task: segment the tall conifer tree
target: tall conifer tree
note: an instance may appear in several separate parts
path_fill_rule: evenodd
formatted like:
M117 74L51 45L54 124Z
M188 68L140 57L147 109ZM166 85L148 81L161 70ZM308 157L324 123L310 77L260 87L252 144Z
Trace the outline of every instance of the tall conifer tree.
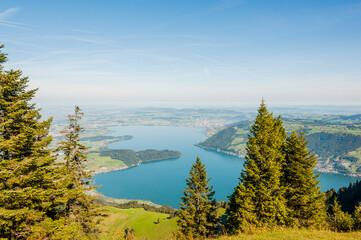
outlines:
M184 191L184 197L182 197L181 209L177 213L179 218L178 223L181 233L188 237L198 238L211 236L215 234L218 222L217 213L217 205L213 197L215 193L212 186L208 186L210 179L207 179L207 172L204 164L201 162L199 157L197 157L196 161L192 166L189 176L186 181L187 187Z
M247 231L250 226L263 227L278 224L282 225L285 223L286 215L285 201L283 197L282 190L280 185L281 165L284 160L284 156L282 149L286 136L280 117L273 119L273 114L268 111L263 99L261 105L258 110L258 114L253 125L252 125L248 139L246 150L246 159L239 183L234 192L230 197L230 202L227 210L228 216L226 223L226 229L231 235L243 231Z
M325 224L326 216L325 197L320 191L319 182L316 178L320 175L315 175L314 171L317 161L316 156L307 150L307 142L303 132L302 131L298 134L293 130L290 136L287 138L284 150L285 156L285 160L283 166L283 175L281 178L282 185L285 186L285 194L286 204L288 208L290 224L302 227L319 226Z
M60 146L56 149L63 152L65 164L64 163L65 186L68 190L65 195L66 200L65 209L65 214L68 227L66 230L70 235L72 239L77 239L81 238L88 239L93 239L97 238L99 231L99 223L104 213L94 201L94 198L87 195L85 191L90 191L95 188L91 183L92 176L91 172L85 170L87 160L86 153L87 149L84 145L80 144L80 134L83 130L79 123L83 114L78 106L76 106L73 115L68 115L68 120L69 124L62 132L65 138L59 145Z
M48 134L52 118L42 121L39 111L31 101L38 89L27 90L28 78L23 76L20 70L3 71L2 63L6 62L6 55L0 52L0 237L12 239L24 239L36 236L41 237L47 237L53 235L57 230L62 221L58 209L62 204L63 200L62 196L63 192L57 172L58 168L54 165L55 159L48 148L52 138Z

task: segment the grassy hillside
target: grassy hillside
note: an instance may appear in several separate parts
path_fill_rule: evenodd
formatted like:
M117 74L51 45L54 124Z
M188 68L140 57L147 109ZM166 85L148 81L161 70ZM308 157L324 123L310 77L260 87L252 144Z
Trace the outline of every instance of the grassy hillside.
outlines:
M124 229L129 228L133 228L135 231L137 237L151 240L152 239L168 239L172 236L172 232L176 230L177 228L176 218L168 219L169 214L158 213L154 212L146 211L141 208L121 209L113 207L103 207L108 210L109 210L110 214L105 220L102 224L102 229L103 233L100 239L117 239L115 236L123 233ZM159 225L157 222L159 218Z
M103 207L108 210L109 210L110 214L102 224L102 228L103 234L101 235L101 239L117 239L117 236L123 236L124 229L129 228L134 228L137 238L142 239L170 239L172 236L172 232L177 230L176 218L171 219L167 219L168 214L166 214L151 212L138 208L124 209L120 209L113 207ZM294 229L281 229L279 230L261 232L251 235L244 234L237 236L222 236L216 239L223 240L292 240L296 240L300 239L305 240L312 240L316 239L323 240L344 240L361 239L361 232L338 233L327 230ZM157 225L158 217L160 221Z
M218 239L223 240L300 240L298 239L307 240L352 240L361 239L361 232L339 233L334 232L330 231L312 230L304 229L284 229L286 230L281 230L270 232L262 233L251 235L244 235L229 237L222 237Z
M120 160L115 160L108 156L100 156L100 153L98 153L92 152L87 155L87 159L88 161L86 167L87 170L96 170L102 168L106 168L115 167L117 166L126 168L127 166Z
M249 128L251 124L250 120L245 122L233 125L220 131L209 138L196 145L208 149L224 152L235 155L240 156L244 156L247 138L249 132Z
M293 119L289 118L283 119L285 128L288 133L294 128L297 130L302 128L305 131L309 141L309 149L316 153L320 159L316 169L323 172L334 172L356 176L361 176L361 127L359 115L353 116L307 116L307 118L301 118ZM222 130L205 140L199 143L198 146L208 149L214 150L242 157L245 155L245 149L251 123L250 121L246 121L228 127Z

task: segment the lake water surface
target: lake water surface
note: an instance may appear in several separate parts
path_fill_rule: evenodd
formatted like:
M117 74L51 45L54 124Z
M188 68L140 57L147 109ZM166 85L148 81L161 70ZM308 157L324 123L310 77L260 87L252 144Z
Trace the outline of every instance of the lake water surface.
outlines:
M202 162L206 164L208 176L211 180L210 183L216 192L215 196L217 201L228 200L227 196L233 192L233 188L238 184L240 173L243 167L244 159L196 147L195 144L206 138L204 134L206 129L201 127L150 126L121 126L109 128L113 131L110 135L114 136L131 135L135 138L130 140L111 143L109 147L111 148L132 149L136 151L148 149L154 149L161 150L165 149L181 151L182 155L180 158L147 163L143 163L138 166L123 170L95 175L95 184L101 186L97 190L101 193L107 196L116 198L137 199L149 200L157 204L171 206L175 208L179 208L180 197L183 195L183 190L186 186L186 179L189 175L190 168L195 161L198 155ZM351 182L355 182L358 178L350 177L336 174L322 173L320 177L322 190L333 188L337 189L343 186L347 186Z

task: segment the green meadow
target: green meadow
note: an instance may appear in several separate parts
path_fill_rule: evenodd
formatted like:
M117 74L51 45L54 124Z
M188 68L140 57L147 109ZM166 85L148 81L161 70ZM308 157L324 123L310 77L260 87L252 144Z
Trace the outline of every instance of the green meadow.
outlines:
M356 232L340 233L327 230L321 230L299 229L284 229L282 230L278 230L270 232L258 233L251 235L241 234L243 235L228 237L222 237L218 240L352 240L361 239L361 232Z
M124 163L120 160L115 160L108 156L100 156L100 153L89 153L87 156L87 160L88 160L86 168L88 170L95 170L103 167L107 167L122 166L126 167Z
M144 209L140 208L121 209L113 207L105 207L103 208L109 210L110 215L102 223L102 228L103 234L101 235L101 239L119 239L119 237L123 236L124 230L127 228L134 229L137 237L151 240L154 239L168 239L172 237L172 232L176 231L177 225L176 218L168 219L169 214L158 213L154 212L146 211Z
M124 230L127 228L134 229L136 234L137 239L147 239L151 240L156 239L172 239L172 233L177 230L177 218L168 219L169 214L158 213L147 211L141 208L121 209L114 207L103 207L109 211L109 215L102 223L102 232L101 239L105 240L120 239L124 236ZM259 230L253 234L243 234L236 236L221 236L216 239L223 240L300 240L352 240L361 239L361 232L355 232L341 233L328 230L296 229L289 228L285 229L280 228L272 231ZM157 222L159 217L159 225Z

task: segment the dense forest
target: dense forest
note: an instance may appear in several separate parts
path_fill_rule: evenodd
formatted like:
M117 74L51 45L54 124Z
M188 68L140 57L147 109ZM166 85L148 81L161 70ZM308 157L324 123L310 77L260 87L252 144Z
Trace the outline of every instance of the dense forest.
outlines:
M361 181L357 181L353 183L350 183L348 187L345 186L336 191L333 189L326 191L326 196L328 196L327 201L328 205L331 205L334 201L336 199L338 200L341 206L342 211L352 214L355 211L356 207L360 206L361 204Z
M320 158L340 158L345 157L345 153L346 154L357 149L361 146L361 136L343 133L331 133L322 132L318 133L314 133L307 136L309 143L309 148L313 150ZM357 158L346 157L352 161L358 161Z
M133 136L127 135L120 137L108 136L100 135L102 136L98 136L86 137L80 138L80 141L100 141L107 140L116 141L125 140L129 140L133 138Z
M143 150L136 152L134 150L124 149L107 149L99 152L101 157L102 156L108 156L114 159L123 161L128 167L138 165L142 162L156 161L160 160L171 159L177 158L181 156L181 153L177 151L165 150L158 151L153 149Z

